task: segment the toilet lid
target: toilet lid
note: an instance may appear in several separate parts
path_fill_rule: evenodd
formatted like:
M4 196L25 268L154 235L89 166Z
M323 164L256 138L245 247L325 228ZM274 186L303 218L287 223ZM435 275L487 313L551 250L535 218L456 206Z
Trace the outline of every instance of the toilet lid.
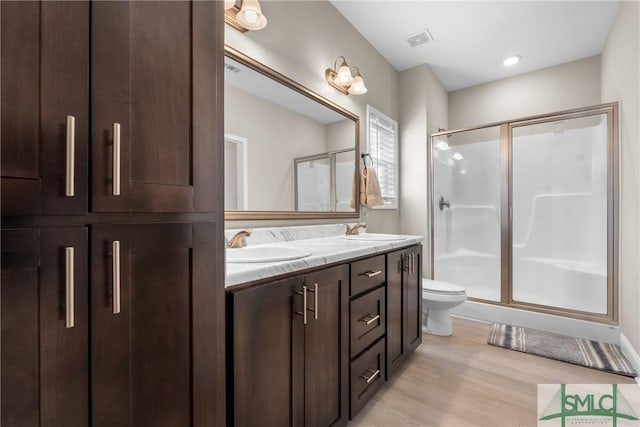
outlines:
M423 280L423 291L442 293L451 294L459 294L465 292L465 288L461 286L454 284L446 282L430 280Z

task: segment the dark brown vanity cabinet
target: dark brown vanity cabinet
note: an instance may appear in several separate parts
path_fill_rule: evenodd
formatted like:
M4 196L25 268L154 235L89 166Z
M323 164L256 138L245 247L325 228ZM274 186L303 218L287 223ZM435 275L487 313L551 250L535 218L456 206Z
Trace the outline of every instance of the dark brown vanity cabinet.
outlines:
M222 114L215 102L219 89L215 77L222 64L213 53L219 27L224 24L216 15L216 7L208 2L170 1L98 1L91 4L91 92L92 146L92 210L102 212L208 212L217 209L216 168L211 167L216 162L216 121L212 118Z
M409 354L419 346L422 340L422 246L414 246L405 249L393 252L387 254L387 337L386 341L387 349L387 378L391 377Z
M8 427L54 426L59 427L86 427L89 423L89 326L87 252L87 228L32 229L3 229L1 234L2 244L1 296L0 319L2 344L0 358L1 386L0 425Z
M82 215L87 211L87 150L89 107L88 87L89 77L89 4L85 2L41 2L2 1L0 5L1 33L0 59L1 103L1 197L2 215Z
M229 425L248 427L255 426L274 427L289 426L322 427L346 425L348 418L348 266L344 265L312 273L228 293L228 340L232 376L229 380L230 396Z
M214 391L225 388L221 376L216 370L221 364L224 348L215 338L216 325L224 322L213 303L220 299L222 290L214 288L219 266L210 261L219 255L215 223L175 223L160 224L96 225L92 227L91 299L92 311L91 332L92 426L150 427L209 426L219 414L215 412Z
M385 294L386 264L384 254L350 263L351 275L350 326L350 418L355 417L382 385L385 379L385 348L386 314Z
M91 174L91 211L98 212L209 212L216 210L218 173L210 166L216 162L216 121L211 118L222 114L215 100L220 94L215 69L223 63L213 55L212 41L220 37L215 7L207 2L171 1L28 2L3 1L1 5L2 43L1 47L2 135L2 215L83 215L88 209L87 177ZM221 40L216 54L223 55Z
M223 117L224 12L222 2L170 1L136 2L43 2L1 1L1 120L2 248L1 423L3 427L66 426L209 427L225 425L224 276ZM69 274L73 273L73 298L69 301Z

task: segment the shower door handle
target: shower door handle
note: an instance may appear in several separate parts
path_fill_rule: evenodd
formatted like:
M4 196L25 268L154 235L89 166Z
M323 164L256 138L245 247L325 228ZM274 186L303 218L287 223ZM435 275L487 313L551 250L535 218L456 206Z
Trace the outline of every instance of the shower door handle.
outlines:
M443 196L440 196L439 201L439 210L442 211L446 206L449 210L450 208L450 204L449 200L445 200Z

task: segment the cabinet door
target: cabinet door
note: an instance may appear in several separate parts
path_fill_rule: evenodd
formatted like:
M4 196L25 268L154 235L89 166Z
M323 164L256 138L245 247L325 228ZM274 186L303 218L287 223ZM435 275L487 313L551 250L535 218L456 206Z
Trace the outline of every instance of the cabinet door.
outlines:
M304 409L303 373L304 355L299 352L304 350L304 325L301 317L294 313L302 311L302 297L295 292L301 291L303 281L302 276L268 284L230 294L229 317L232 321L230 329L231 335L233 374L233 410L230 414L230 425L238 427L282 427L295 425L292 420L294 413L300 415ZM292 350L294 346L297 350L295 356Z
M387 254L387 328L386 332L387 352L386 358L387 368L387 379L393 375L404 359L405 351L405 344L404 323L406 320L404 314L404 306L405 302L403 290L403 279L406 251L397 251Z
M88 391L88 315L87 238L86 229L49 229L2 230L1 313L1 389L0 425L8 427L58 426L63 427L85 427L89 424ZM69 251L64 248L73 248L73 254Z
M87 178L89 17L89 4L85 2L40 2L2 1L0 5L1 33L0 61L1 101L1 195L2 215L81 214L86 212ZM75 117L75 125L67 130L67 116ZM71 132L75 135L74 144L67 144L67 137L71 138ZM74 173L68 175L67 168ZM68 185L73 184L72 192Z
M404 332L404 340L407 354L419 346L422 341L422 252L421 245L410 248L407 252L409 265L405 272L403 285L404 299L405 297L404 306L405 325Z
M92 228L92 388L92 426L147 427L198 427L224 425L224 353L223 278L222 267L215 260L222 258L222 238L216 234L216 223L177 223L172 224L118 225L97 225Z
M218 100L222 96L223 66L223 2L151 1L101 1L92 3L91 13L92 25L91 89L92 109L92 206L94 211L141 212L204 212L223 208L215 205L215 200L222 200L222 195L216 193L221 172L212 167L222 153L222 113Z
M304 403L305 411L305 427L322 427L346 425L348 418L348 357L349 353L348 326L348 295L349 273L347 264L304 276L307 289L316 291L308 293L307 308L310 310L306 327L304 343L305 355L304 371L305 385ZM299 324L301 319L295 319Z

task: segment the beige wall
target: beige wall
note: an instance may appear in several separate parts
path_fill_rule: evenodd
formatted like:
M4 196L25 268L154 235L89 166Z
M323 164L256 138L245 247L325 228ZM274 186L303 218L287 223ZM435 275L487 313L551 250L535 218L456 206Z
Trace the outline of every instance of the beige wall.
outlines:
M400 232L405 234L424 235L423 270L428 275L429 245L429 206L428 197L430 187L427 163L427 143L430 134L441 128L447 128L447 112L448 94L428 65L420 65L400 73L400 164Z
M293 159L327 152L327 126L308 117L236 88L225 84L225 134L230 134L247 140L248 210L292 210L294 205L294 184ZM287 124L285 133L282 125Z
M602 54L602 102L620 101L620 116L619 120L620 136L620 256L619 284L620 292L620 324L622 332L635 348L636 352L640 354L640 227L640 132L639 128L640 112L640 68L639 64L640 50L640 3L633 1L622 1Z
M345 120L333 123L327 125L327 142L326 151L333 151L351 148L353 148L354 132L354 126L352 120Z
M269 1L260 3L268 22L267 28L260 31L240 33L226 25L225 32L225 43L256 59L360 116L360 139L362 150L366 150L366 105L370 104L396 120L399 116L398 95L398 73L350 24L328 1ZM368 90L366 94L358 96L344 95L328 85L324 77L325 68L332 67L336 57L344 55L352 66L358 66L365 80ZM398 232L399 210L371 211L365 219L371 232ZM256 226L275 226L303 222L285 221L243 221L226 224L231 228L249 225ZM324 223L332 221L310 221L302 223Z
M599 104L601 99L600 92L600 54L591 57L475 86L449 92L449 129L456 129L519 118L534 115Z

